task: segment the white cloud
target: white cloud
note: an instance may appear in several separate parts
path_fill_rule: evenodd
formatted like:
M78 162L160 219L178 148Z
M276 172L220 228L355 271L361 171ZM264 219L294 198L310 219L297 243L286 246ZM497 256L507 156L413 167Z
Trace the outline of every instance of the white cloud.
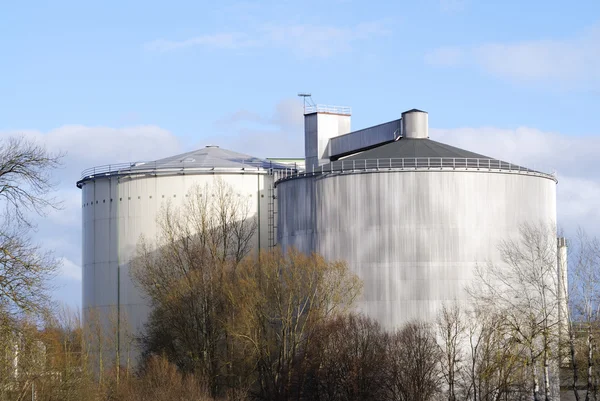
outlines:
M220 142L225 147L232 150L236 150L253 156L266 158L267 157L304 157L304 140L302 136L290 131L280 128L276 128L272 130L241 129L233 136L220 138Z
M81 223L81 193L80 189L76 188L73 182L64 181L62 186L55 192L54 197L61 202L60 208L48 210L47 217L50 223L51 223L57 227L61 226L73 229L73 228L80 229Z
M556 170L558 174L563 175L592 177L600 173L600 165L597 169L592 162L596 159L597 150L600 149L600 136L571 136L554 132L545 132L534 128L524 127L513 129L505 129L489 127L481 128L462 128L446 130L432 129L432 139L451 144L480 153L499 158L514 163L546 170Z
M336 54L351 51L355 42L369 39L388 34L387 30L382 22L369 22L358 24L352 27L342 27L307 24L265 24L257 27L247 32L225 32L208 34L182 40L170 40L160 39L145 44L144 49L152 51L164 52L193 47L228 49L240 49L257 47L266 48L279 48L288 50L300 57L326 58Z
M295 132L303 132L304 117L303 108L303 103L296 98L287 98L277 103L274 114L271 118L272 122L286 128L293 130L298 130Z
M78 125L67 125L45 132L29 130L0 131L0 137L21 135L44 144L52 152L60 152L65 154L61 167L54 171L54 177L58 184L58 190L68 189L72 192L74 184L84 169L97 166L145 160L153 160L176 154L182 151L180 142L172 133L157 126L138 126L118 128L104 127L93 127Z
M591 234L600 236L600 209L597 204L600 197L600 165L596 162L600 141L600 136L571 136L559 133L545 132L534 128L522 127L513 130L487 127L481 128L430 129L432 139L489 156L546 172L556 172L559 183L557 187L557 210L559 226L565 229L568 234L573 234L577 227L582 227Z
M489 74L513 81L536 83L550 83L554 86L567 87L579 87L592 84L600 84L600 25L586 30L573 37L559 40L554 39L532 40L509 43L488 43L472 47L444 47L432 50L425 55L425 60L427 64L445 67L450 66L456 66L473 67L481 69Z
M103 127L91 127L79 125L66 125L47 132L29 131L24 133L46 143L49 149L67 152L67 162L75 160L83 162L87 165L98 163L106 164L144 159L153 159L163 157L180 150L180 144L176 137L168 131L156 126L139 126L119 128Z
M216 122L216 126L221 129L225 128L227 133L223 135L215 135L206 139L223 147L258 157L304 157L303 121L304 122L302 102L295 98L286 98L277 103L273 112L267 116L249 110L240 110L221 118Z
M236 111L223 117L216 121L216 126L225 126L251 124L256 124L269 126L282 127L299 132L303 130L303 124L304 120L303 111L303 103L297 98L287 98L280 101L276 104L275 109L271 115L262 115L256 112L244 109Z
M571 227L580 226L588 231L600 236L600 229L597 227L600 222L600 208L598 208L598 201L600 198L600 180L596 179L588 179L579 177L561 176L558 189L559 213L566 226Z
M63 257L59 259L60 267L60 275L61 277L73 280L81 281L82 277L81 267L75 263L68 259Z
M150 42L144 45L146 50L163 52L196 46L202 46L211 48L232 49L250 47L259 45L259 43L249 38L247 34L236 32L231 32L227 33L222 33L203 35L179 41L166 40L161 39Z
M365 40L387 34L387 29L384 28L381 23L370 22L359 24L351 28L345 28L330 26L322 26L306 24L298 25L268 25L263 28L265 42L276 47L286 48L290 49L298 55L304 57L326 58L338 53L350 52L354 43L358 41Z

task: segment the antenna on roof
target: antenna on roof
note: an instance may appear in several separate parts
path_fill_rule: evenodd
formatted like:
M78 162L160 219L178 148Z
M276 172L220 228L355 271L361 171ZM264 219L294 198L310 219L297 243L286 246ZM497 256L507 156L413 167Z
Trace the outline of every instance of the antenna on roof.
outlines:
M303 98L304 114L306 114L306 108L307 104L310 106L315 106L315 104L313 101L310 93L303 92L299 92L301 93L298 93L298 96Z

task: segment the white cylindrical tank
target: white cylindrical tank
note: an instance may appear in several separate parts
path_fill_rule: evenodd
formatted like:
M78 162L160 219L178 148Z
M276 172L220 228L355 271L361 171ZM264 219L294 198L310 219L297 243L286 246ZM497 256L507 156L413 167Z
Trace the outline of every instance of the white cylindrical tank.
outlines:
M295 247L304 252L317 252L331 260L345 260L349 266L364 282L363 296L358 306L361 311L376 319L386 328L395 328L414 319L433 321L443 303L466 299L465 287L472 281L477 263L502 263L498 248L500 241L518 237L520 225L527 222L553 224L556 220L556 181L554 176L533 171L425 139L419 134L418 138L407 138L323 167L323 172L284 179L277 183L278 199L278 243L284 248ZM404 158L377 158L377 155L389 155L399 153Z
M156 238L157 231L156 216L167 199L175 206L183 204L189 190L196 185L212 184L219 179L230 185L241 197L247 197L252 216L259 224L254 240L254 248L267 248L274 240L273 218L268 216L274 212L273 191L273 170L285 167L245 155L210 146L200 150L152 162L107 166L86 170L77 185L82 189L83 252L82 258L83 272L83 299L84 323L89 326L97 315L104 329L104 338L115 334L117 322L120 328L120 349L123 356L127 338L140 333L146 320L149 310L146 302L130 276L130 262L136 253L136 247L142 234L148 239Z

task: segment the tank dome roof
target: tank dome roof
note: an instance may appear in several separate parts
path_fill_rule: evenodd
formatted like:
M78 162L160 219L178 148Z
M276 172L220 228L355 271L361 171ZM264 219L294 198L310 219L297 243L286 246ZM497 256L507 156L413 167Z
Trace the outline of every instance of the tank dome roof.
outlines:
M481 160L489 160L492 166L499 169L505 169L544 174L538 171L521 166L509 163L498 159L476 153L428 139L400 138L393 142L384 143L376 147L354 154L343 159L342 161L361 161L395 159L435 159L444 159L441 165L453 167L453 159L464 161L464 167L478 167Z
M241 168L285 168L284 166L280 166L267 160L221 148L218 146L210 145L200 149L146 163L154 166L158 169L167 169L179 167L185 165L186 168L232 168L236 169Z
M458 148L442 143L428 139L422 139L402 138L397 141L385 144L377 147L351 156L345 159L350 160L380 159L389 158L426 158L430 157L445 158L466 158L493 159L493 158Z
M289 170L290 166L221 148L214 145L209 145L204 148L153 161L141 161L100 166L87 169L83 171L80 179L76 184L80 189L85 181L93 180L99 177L107 177L133 174L158 173L169 174L183 172L199 174L215 170L228 171L232 170L259 171L263 172L269 169L284 170Z

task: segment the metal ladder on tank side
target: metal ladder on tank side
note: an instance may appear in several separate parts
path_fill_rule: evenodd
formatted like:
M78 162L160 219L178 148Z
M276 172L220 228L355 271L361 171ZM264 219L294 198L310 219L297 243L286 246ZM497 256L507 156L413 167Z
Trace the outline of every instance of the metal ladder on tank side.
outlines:
M277 198L276 193L276 189L274 183L277 179L277 173L272 173L273 177L273 181L270 183L268 193L268 243L269 249L274 248L277 244L276 236L277 226L277 219L276 200Z

